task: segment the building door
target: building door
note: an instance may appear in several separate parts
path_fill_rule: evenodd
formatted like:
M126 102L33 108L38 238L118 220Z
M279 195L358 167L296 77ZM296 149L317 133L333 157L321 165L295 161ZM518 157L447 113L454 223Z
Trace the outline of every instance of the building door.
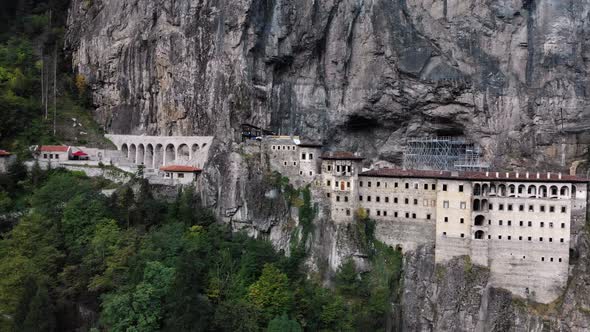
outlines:
M344 192L345 188L345 183L346 182L342 181L340 183L340 190L343 190Z

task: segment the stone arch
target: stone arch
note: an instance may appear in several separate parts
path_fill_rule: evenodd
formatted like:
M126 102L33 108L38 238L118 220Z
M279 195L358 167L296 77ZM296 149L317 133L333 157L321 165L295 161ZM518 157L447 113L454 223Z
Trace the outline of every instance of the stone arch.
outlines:
M527 191L529 197L536 197L537 193L537 187L534 185L529 185Z
M148 168L153 168L154 166L154 149L152 144L150 143L151 144L147 144L145 152L145 163Z
M193 162L198 160L198 156L200 148L198 144L193 144L191 147L191 161L193 161Z
M137 164L145 164L145 159L144 161L145 155L145 149L144 145L140 143L137 148Z
M165 165L169 165L175 163L176 159L176 152L175 148L173 144L168 144L165 149L164 154L164 163Z
M512 185L509 185L508 190L508 195L512 197L516 194L516 186L514 184L510 184Z
M479 230L475 232L474 238L480 240L480 239L484 239L485 235L484 231L483 230Z
M124 143L121 148L122 153L124 157L125 158L129 159L129 149L127 144L125 143Z
M489 185L487 184L483 184L482 187L482 195L488 195L489 189Z
M129 158L132 163L136 163L137 151L136 145L135 144L131 144L129 148Z
M188 163L190 159L190 150L188 146L189 145L182 143L184 144L179 145L177 149L177 163L182 164L188 164Z
M538 193L540 197L545 198L546 198L548 194L547 187L545 185L541 185L539 188Z
M495 184L491 184L490 187L490 195L496 195L497 191L496 185Z
M476 197L477 196L481 195L481 185L479 183L475 183L473 189L473 193Z
M569 197L569 187L567 186L562 186L560 190L560 196L565 197Z
M483 226L485 222L485 217L482 215L478 215L475 217L474 224L476 226Z
M506 195L506 186L504 184L500 184L498 187L498 196L503 197L507 196Z
M483 199L481 202L481 210L484 211L488 211L489 209L488 201L487 199Z
M521 184L521 185L518 186L518 193L519 195L523 195L525 194L526 186Z
M154 168L158 168L164 165L164 149L162 144L157 144L155 148L154 163Z
M554 185L550 187L550 196L553 198L557 198L558 194L559 194L558 189L558 187Z

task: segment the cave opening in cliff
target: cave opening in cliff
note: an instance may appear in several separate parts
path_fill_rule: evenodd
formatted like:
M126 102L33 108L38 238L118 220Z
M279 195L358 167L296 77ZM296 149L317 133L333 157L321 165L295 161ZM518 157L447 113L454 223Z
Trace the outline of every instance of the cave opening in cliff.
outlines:
M348 129L352 131L368 131L380 126L379 122L376 119L367 117L362 115L354 114L350 115L344 125Z

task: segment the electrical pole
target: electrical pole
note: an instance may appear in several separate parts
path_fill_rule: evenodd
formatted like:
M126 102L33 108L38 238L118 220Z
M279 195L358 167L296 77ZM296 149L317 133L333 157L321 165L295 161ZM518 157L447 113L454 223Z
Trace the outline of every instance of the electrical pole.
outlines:
M53 93L54 101L54 108L53 127L53 134L55 137L56 133L56 94L57 74L57 41L54 46L54 84L53 89L54 89Z
M43 54L42 55L42 64L41 75L42 101L42 107L44 106L45 100L45 80L44 76L45 66L45 60ZM47 110L45 110L45 120L47 120Z

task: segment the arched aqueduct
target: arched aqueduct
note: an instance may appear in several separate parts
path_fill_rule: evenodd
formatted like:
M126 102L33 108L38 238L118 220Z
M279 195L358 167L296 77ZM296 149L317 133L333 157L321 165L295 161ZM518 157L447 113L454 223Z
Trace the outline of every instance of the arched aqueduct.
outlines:
M169 165L188 165L202 168L207 160L209 149L213 140L213 136L149 136L127 135L104 135L112 142L128 161L134 164L156 169L162 166Z

